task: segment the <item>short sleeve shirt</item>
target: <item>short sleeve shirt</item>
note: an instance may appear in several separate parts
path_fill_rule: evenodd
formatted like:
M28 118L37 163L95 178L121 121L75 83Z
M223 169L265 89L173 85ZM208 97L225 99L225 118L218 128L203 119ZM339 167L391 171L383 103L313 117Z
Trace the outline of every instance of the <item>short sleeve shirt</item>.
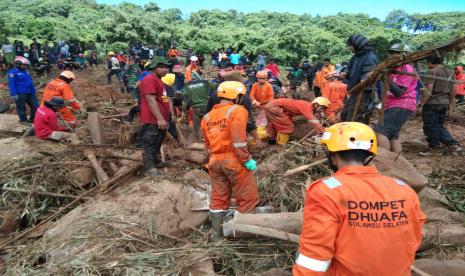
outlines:
M141 97L141 106L140 119L143 124L157 124L157 119L150 110L146 95L154 95L159 108L161 114L166 121L168 121L170 113L169 98L161 80L153 74L149 74L142 80L140 85Z

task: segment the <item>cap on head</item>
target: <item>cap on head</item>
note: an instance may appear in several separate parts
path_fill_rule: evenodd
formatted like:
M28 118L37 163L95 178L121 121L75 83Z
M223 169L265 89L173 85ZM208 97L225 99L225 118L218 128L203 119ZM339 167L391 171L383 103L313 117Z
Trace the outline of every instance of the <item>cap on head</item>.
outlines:
M197 62L198 61L198 57L196 56L191 56L190 59L190 61L195 62Z
M258 78L262 78L267 79L268 77L268 71L266 71L262 70L262 71L257 72L256 77Z
M113 56L116 54L114 52L110 51L109 53L108 51L108 56Z
M16 56L15 60L14 61L15 64L17 64L30 65L30 63L29 59L26 58L21 56Z
M395 43L390 47L389 52L400 53L404 52L408 52L410 51L410 47L408 45L401 43Z
M218 97L232 100L236 99L239 95L245 95L246 91L246 89L245 85L240 82L234 81L223 81L218 87L217 91L217 95Z
M64 77L70 80L74 80L75 78L75 74L73 72L69 71L64 71L60 73L60 76Z
M320 141L320 144L325 145L329 152L337 152L351 150L363 150L375 155L377 154L378 150L377 145L377 141L375 133L368 125L356 122L343 122L331 126L325 130Z
M163 57L157 56L150 61L150 65L147 66L148 69L153 69L157 67L161 64L168 66L172 65L171 64L170 62L167 58Z
M48 101L47 102L48 104L52 106L59 107L64 107L65 105L65 101L61 98L57 97L53 97Z

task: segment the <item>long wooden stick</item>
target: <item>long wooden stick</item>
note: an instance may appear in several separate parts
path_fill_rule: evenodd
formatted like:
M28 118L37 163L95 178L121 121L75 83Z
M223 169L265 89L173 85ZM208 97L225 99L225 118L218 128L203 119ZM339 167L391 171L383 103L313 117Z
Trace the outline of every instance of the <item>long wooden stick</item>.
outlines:
M275 238L282 240L289 241L296 243L300 242L299 241L299 235L294 234L274 229L271 229L263 227L243 224L233 223L235 224L228 224L227 227L230 228L235 231L247 232L248 233Z
M135 164L135 165L131 167L127 167L126 169L122 170L121 170L117 173L111 178L104 182L100 184L100 191L105 193L106 192L115 187L119 184L123 182L127 178L128 178L135 172L140 168L141 164Z
M68 198L72 198L74 199L79 197L77 196L72 195L55 193L40 191L34 191L23 189L7 187L1 187L0 189L4 191L11 192L22 193L31 194L35 194L40 195L53 197Z
M411 265L411 271L412 271L420 275L421 276L433 276L429 274L416 267L413 265Z
M101 183L108 180L109 178L109 177L106 173L101 167L96 157L95 153L91 150L84 150L84 153L87 158L88 158L96 172L99 182Z
M288 176L293 175L306 170L313 167L324 164L327 161L325 160L321 160L314 162L310 164L305 165L289 170L284 173L284 176Z

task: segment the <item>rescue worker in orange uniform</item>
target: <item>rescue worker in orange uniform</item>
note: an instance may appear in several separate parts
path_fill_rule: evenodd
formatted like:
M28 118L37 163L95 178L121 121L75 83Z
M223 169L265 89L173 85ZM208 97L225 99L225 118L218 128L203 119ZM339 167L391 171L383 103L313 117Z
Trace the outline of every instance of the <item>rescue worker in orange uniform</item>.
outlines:
M258 112L256 120L256 127L266 127L267 123L266 116L264 108L267 103L274 98L274 94L272 85L267 82L268 78L268 71L260 71L256 73L257 82L253 84L251 90L250 95L250 99L253 105L258 108Z
M315 130L315 135L321 134L324 130L318 119L314 115L312 103L302 100L283 98L271 100L265 107L266 116L268 121L267 131L270 143L274 143L281 145L286 144L289 138L289 134L293 133L294 129L294 124L292 120L293 116L301 116L305 117Z
M461 66L457 66L454 70L454 76L455 80L460 82L462 83L459 83L454 86L456 98L458 98L457 104L461 104L465 102L465 74L463 71L463 67Z
M345 99L347 95L347 84L342 83L339 79L339 74L335 71L328 74L326 78L329 82L322 90L322 96L330 101L331 105L326 111L326 116L330 121L333 125L336 122L338 113L343 109Z
M247 147L247 142L246 129L248 118L248 113L246 109L239 104L246 92L246 88L242 83L234 81L225 81L218 86L217 93L218 97L221 98L221 102L215 105L212 110L203 117L201 127L206 147L209 152L209 160L208 167L211 180L211 191L210 218L212 226L212 234L210 238L211 241L217 241L223 237L222 225L225 213L230 206L231 194L234 193L238 206L237 211L241 213L246 213L253 212L256 206L259 202L259 196L254 175L252 171L256 170L256 161L252 159Z
M316 116L322 125L325 125L328 121L326 113L331 104L329 100L327 98L321 97L316 97L312 102L314 115Z
M58 111L60 114L63 120L67 122L70 126L75 127L77 123L73 110L78 111L80 110L80 105L76 98L75 98L72 90L70 84L75 78L75 74L70 71L63 71L57 78L48 83L45 88L41 104L42 106L46 101L50 101L54 97L62 98L65 102L66 106L62 108Z
M293 276L322 275L411 275L410 269L422 239L422 226L425 220L425 216L420 208L419 200L412 188L401 180L381 175L377 171L375 167L367 165L377 153L377 144L375 132L368 126L357 122L344 122L327 128L321 139L321 144L326 146L329 164L335 172L333 176L315 181L307 189L304 210L299 252L293 268Z
M201 74L199 71L198 62L198 58L195 56L191 56L190 59L190 64L186 67L185 76L185 83L192 81L192 73L195 72Z
M314 87L315 97L317 97L321 96L321 92L325 87L328 83L328 81L326 78L327 75L332 72L335 71L335 67L331 64L330 59L325 59L323 65L323 66L320 71L319 71L315 74L315 78L313 83Z

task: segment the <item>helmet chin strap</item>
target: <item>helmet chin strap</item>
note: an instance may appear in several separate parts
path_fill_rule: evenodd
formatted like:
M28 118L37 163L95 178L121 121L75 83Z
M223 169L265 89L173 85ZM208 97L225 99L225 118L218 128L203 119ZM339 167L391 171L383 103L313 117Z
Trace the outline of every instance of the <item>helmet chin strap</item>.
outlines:
M370 162L374 159L374 155L372 155L368 157L364 163L364 166L366 166L370 163L372 163Z

